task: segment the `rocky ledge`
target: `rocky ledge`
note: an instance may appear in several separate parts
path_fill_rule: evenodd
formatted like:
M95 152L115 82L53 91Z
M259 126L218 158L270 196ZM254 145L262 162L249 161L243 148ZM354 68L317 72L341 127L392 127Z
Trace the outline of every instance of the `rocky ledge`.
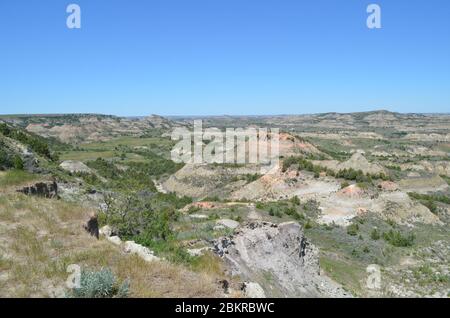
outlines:
M344 291L340 285L320 273L318 250L304 237L302 225L294 222L276 224L260 221L246 223L235 231L234 235L216 240L214 246L215 252L222 257L233 275L237 275L247 281L254 282L260 285L267 297L351 297L351 295Z
M48 198L58 198L58 188L57 183L53 181L54 182L39 182L35 184L27 186L24 187L16 191L26 195L30 195L43 197Z

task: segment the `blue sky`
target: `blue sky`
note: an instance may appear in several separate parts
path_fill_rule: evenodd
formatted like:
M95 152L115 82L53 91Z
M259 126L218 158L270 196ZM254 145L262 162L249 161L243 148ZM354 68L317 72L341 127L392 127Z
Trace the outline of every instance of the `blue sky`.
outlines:
M270 114L290 114L328 112L345 112L381 109L403 112L450 112L450 0L370 0L128 0L0 0L0 113L102 113L122 115L145 115L153 113L165 115ZM366 6L371 3L380 4L382 11L382 30L369 30L366 26ZM82 13L82 27L79 31L66 28L66 6L71 3L79 3Z

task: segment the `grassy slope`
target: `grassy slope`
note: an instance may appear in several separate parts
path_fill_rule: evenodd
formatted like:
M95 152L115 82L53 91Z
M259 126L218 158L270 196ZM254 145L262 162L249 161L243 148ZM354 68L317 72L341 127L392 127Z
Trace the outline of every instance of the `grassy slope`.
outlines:
M77 264L91 268L109 267L121 279L129 279L131 284L131 292L134 297L209 297L219 296L219 288L215 281L218 277L218 270L213 261L203 263L196 272L167 262L147 263L135 256L126 255L117 247L103 239L97 240L91 237L82 229L81 225L91 211L79 205L58 200L52 200L25 196L14 191L19 184L29 181L28 176L15 177L12 183L8 172L0 174L0 184L4 185L0 192L0 297L28 297L51 296L52 287L63 286L68 274L65 268L70 264Z

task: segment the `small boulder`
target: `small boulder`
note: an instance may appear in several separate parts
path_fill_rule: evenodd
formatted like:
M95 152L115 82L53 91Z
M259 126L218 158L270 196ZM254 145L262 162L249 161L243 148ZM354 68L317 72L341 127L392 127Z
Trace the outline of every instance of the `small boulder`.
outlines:
M110 226L106 225L101 228L100 227L99 234L100 234L106 237L108 237L112 236L112 230Z
M109 241L114 244L119 246L119 244L120 246L122 242L120 238L121 237L115 236L109 236L111 237L107 237L108 241Z
M148 262L157 261L161 260L160 259L154 255L152 251L148 249L148 248L136 243L133 241L126 241L124 245L124 252L127 253L136 254L143 259Z

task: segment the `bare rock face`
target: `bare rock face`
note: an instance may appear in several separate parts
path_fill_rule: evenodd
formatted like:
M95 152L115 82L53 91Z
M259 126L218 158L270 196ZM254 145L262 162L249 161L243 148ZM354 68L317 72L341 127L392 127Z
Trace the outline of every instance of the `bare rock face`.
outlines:
M267 297L350 297L339 285L328 278L320 275L318 251L304 236L302 227L298 223L292 222L277 224L259 221L247 223L236 230L232 237L223 238L215 242L215 252L222 257L233 275L239 275L242 279L259 284Z
M40 182L33 185L28 186L24 187L21 189L17 190L17 191L27 195L33 195L48 198L57 198L58 196L58 188L57 183L53 181L54 182Z
M242 284L242 292L243 290L245 296L249 298L266 298L264 291L261 286L257 283L251 282L246 282Z

